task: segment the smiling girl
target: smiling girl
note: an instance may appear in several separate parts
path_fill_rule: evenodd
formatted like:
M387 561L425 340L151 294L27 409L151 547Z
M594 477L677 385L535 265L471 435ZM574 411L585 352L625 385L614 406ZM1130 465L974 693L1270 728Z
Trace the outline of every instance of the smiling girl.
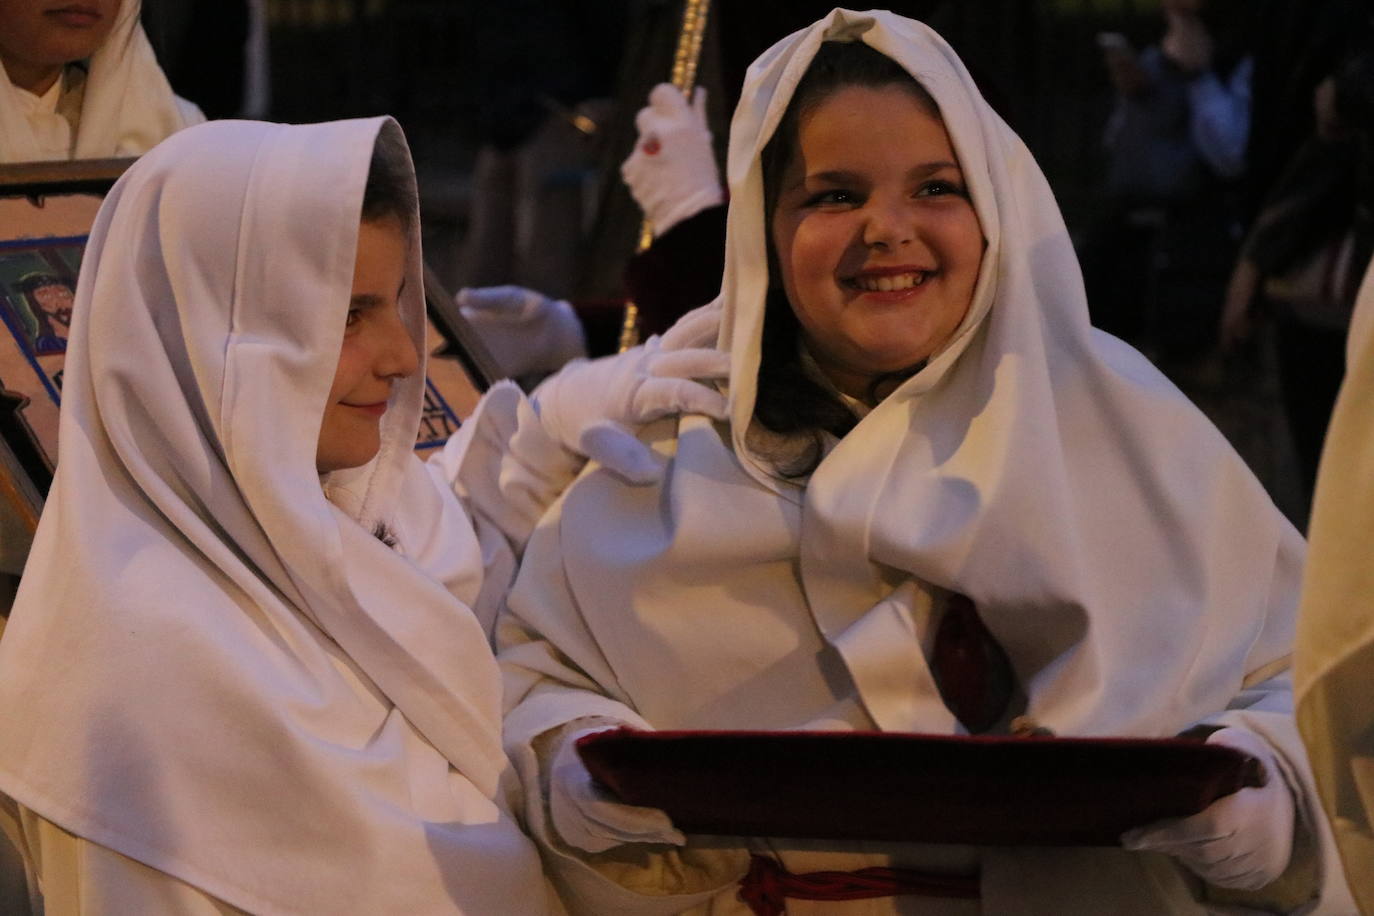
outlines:
M753 66L730 131L728 236L719 346L731 355L728 425L690 416L648 426L642 436L672 461L661 485L633 490L606 473L584 473L535 531L497 631L507 683L506 746L524 778L528 822L571 909L582 913L929 914L1199 914L1234 904L1274 912L1350 912L1292 722L1287 666L1303 544L1217 430L1135 351L1091 328L1073 248L1047 183L1026 149L987 105L952 50L927 27L884 11L838 11L769 49ZM1258 757L1269 777L1180 822L1138 826L1112 848L1053 848L683 837L660 811L620 805L589 779L572 746L588 730L623 724L652 729L827 730L1006 734L1019 714L1062 736L1202 736ZM964 637L953 656L982 662L960 667L941 648L946 632Z

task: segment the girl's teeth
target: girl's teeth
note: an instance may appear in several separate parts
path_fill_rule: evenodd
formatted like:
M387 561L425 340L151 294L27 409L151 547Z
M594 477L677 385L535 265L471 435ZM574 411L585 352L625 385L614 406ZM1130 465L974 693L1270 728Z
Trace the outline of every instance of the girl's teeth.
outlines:
M855 282L858 287L866 291L894 291L907 289L922 284L926 276L924 272L891 276L869 277L856 278Z

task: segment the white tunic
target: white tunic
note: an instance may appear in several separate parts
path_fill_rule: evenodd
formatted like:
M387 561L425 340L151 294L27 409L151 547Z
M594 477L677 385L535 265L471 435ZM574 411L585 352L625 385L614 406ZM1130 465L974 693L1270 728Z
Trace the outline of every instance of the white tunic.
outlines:
M1214 427L1137 352L1089 327L1078 266L1052 194L1027 150L985 103L952 50L926 27L888 13L838 11L766 51L752 66L731 128L729 216L721 343L732 355L729 425L697 417L651 425L642 436L673 461L661 486L632 488L594 467L583 474L535 531L497 633L507 690L506 743L529 792L525 814L572 909L589 913L743 912L733 886L747 864L737 843L695 840L682 852L628 847L589 857L568 848L551 831L538 787L564 726L593 716L662 729L869 728L934 733L960 730L938 695L925 654L948 593L968 595L1015 668L1031 716L1061 735L1172 736L1202 721L1247 727L1271 742L1299 806L1300 840L1288 876L1247 901L1282 910L1347 913L1349 904L1313 800L1284 672L1293 626L1303 542ZM951 345L868 414L834 447L803 486L785 482L746 439L753 412L767 278L760 154L822 39L861 40L900 62L938 101L988 244L973 302ZM1236 895L1205 887L1170 858L1121 850L848 846L826 853L812 844L759 840L794 871L892 864L980 876L982 913L1201 913ZM789 913L969 913L969 902L900 897L842 904L788 902Z

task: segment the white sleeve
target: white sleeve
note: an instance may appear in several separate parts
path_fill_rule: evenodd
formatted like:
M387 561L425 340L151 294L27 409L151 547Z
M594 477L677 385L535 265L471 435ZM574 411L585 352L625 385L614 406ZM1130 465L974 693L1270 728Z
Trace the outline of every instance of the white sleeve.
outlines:
M473 609L489 639L493 636L496 614L512 582L528 536L544 512L586 462L546 436L530 404L516 384L503 381L487 392L473 413L437 454L421 464L423 481L409 480L397 518L407 555Z
M565 449L546 434L530 402L515 383L502 380L486 392L473 413L440 451L427 462L428 468L456 494L481 532L483 525L494 526L518 557L539 518L582 468L587 459Z
M1243 729L1262 738L1275 751L1281 776L1293 794L1297 814L1292 858L1286 872L1271 885L1254 892L1209 890L1209 899L1262 911L1342 916L1356 912L1344 875L1331 827L1320 806L1311 768L1294 719L1294 701L1290 665L1294 622L1305 557L1305 543L1297 530L1289 528L1278 546L1265 625L1247 650L1245 679L1224 710L1206 719L1202 724Z
M1188 88L1191 111L1190 134L1199 152L1214 171L1223 178L1236 178L1246 169L1245 155L1249 137L1251 116L1251 88L1253 61L1247 57L1238 63L1225 84L1210 70L1193 80Z
M558 526L559 505L554 507L532 534L519 579L498 622L496 635L506 708L503 728L507 753L524 789L525 828L540 847L549 873L572 912L603 913L633 912L653 916L679 913L731 891L747 870L750 856L742 846L705 845L691 837L684 848L628 845L592 855L564 844L552 826L548 810L548 783L552 763L570 729L619 723L641 728L651 728L619 686L614 670L582 616L563 576Z

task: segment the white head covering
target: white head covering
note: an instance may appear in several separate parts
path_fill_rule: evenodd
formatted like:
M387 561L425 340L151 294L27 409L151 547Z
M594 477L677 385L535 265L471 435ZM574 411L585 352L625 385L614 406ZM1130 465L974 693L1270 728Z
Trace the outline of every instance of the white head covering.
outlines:
M1326 810L1331 818L1352 887L1365 912L1374 912L1374 688L1374 557L1371 550L1371 533L1374 529L1374 421L1370 408L1374 394L1374 269L1364 279L1351 322L1346 357L1346 374L1324 445L1310 525L1311 553L1305 579L1295 658L1297 714Z
M124 0L108 38L91 56L71 159L83 159L140 155L179 129L204 120L197 107L175 96L158 62L139 19L140 1ZM47 158L29 123L19 90L7 79L0 79L0 162L24 162Z
M376 459L323 491L314 465L320 422L338 358L349 298L363 189L376 136L400 128L381 118L303 126L221 121L181 132L142 158L106 197L85 252L68 352L58 469L0 655L0 789L52 822L254 912L510 912L517 888L540 910L537 858L502 806L498 675L480 626L464 604L369 532L378 521L395 526L409 555L418 555L395 505L420 465L411 452L422 401L423 370L395 384ZM416 216L401 309L409 335L423 354L423 287Z

